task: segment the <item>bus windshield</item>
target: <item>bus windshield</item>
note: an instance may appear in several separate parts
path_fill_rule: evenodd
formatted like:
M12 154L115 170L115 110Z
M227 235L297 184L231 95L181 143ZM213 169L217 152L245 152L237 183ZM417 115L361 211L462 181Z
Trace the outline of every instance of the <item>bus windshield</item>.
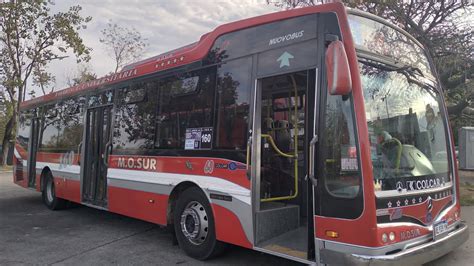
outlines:
M356 15L349 15L348 18L354 42L356 49L367 51L386 57L395 58L399 61L417 68L426 76L432 76L428 61L422 48L405 34L387 25L368 18Z
M442 103L439 93L430 85L430 81L413 71L408 73L407 68L398 69L361 61L360 68L371 149L371 158L373 163L374 181L377 196L389 195L393 196L393 193L414 192L421 190L439 188L445 186L450 182L448 162L447 143L444 114L442 110Z

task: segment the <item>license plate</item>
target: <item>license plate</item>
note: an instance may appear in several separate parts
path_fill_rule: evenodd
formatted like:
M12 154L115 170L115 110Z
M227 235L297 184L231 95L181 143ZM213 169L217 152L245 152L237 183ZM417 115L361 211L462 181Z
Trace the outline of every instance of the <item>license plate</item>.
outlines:
M440 235L447 231L448 225L447 221L442 221L435 223L433 226L433 237L435 238Z

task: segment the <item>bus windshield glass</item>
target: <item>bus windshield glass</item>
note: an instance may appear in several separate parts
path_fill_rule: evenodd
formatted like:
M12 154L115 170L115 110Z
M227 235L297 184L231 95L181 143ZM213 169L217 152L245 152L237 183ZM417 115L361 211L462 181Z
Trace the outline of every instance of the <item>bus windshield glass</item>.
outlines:
M361 71L361 75L365 104L365 108L371 146L371 156L373 167L375 188L378 196L387 195L393 196L393 193L414 192L421 190L439 188L450 185L445 118L442 108L442 103L439 93L427 79L418 74L402 69L390 68L373 63L362 61L359 66Z
M349 15L348 18L354 42L357 49L367 51L399 60L403 63L420 69L424 75L431 75L431 73L428 61L422 48L406 35L385 24L363 17L355 15Z

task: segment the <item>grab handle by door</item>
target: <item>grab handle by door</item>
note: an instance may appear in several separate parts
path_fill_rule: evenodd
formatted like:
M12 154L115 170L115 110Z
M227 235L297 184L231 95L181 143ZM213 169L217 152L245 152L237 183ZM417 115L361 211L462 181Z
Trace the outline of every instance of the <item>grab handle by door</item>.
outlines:
M78 146L77 152L78 156L78 165L81 165L81 157L82 153L81 155L81 150L83 142L81 141Z
M248 180L252 179L251 178L250 163L250 151L252 143L252 132L250 129L250 135L247 141L246 159L246 172Z
M111 152L112 144L111 142L108 142L105 147L104 151L103 160L104 165L107 167L109 166L108 163L108 159Z
M315 177L315 146L318 140L318 135L314 135L311 141L310 140L309 151L309 172L308 176L313 185L313 186L317 186L317 180Z

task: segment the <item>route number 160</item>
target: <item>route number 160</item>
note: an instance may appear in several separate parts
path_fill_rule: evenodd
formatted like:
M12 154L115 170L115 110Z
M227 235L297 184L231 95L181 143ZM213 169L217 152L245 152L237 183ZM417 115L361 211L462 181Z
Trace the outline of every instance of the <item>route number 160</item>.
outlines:
M203 134L201 137L201 142L206 143L207 143L211 142L212 136L211 138L211 134Z

